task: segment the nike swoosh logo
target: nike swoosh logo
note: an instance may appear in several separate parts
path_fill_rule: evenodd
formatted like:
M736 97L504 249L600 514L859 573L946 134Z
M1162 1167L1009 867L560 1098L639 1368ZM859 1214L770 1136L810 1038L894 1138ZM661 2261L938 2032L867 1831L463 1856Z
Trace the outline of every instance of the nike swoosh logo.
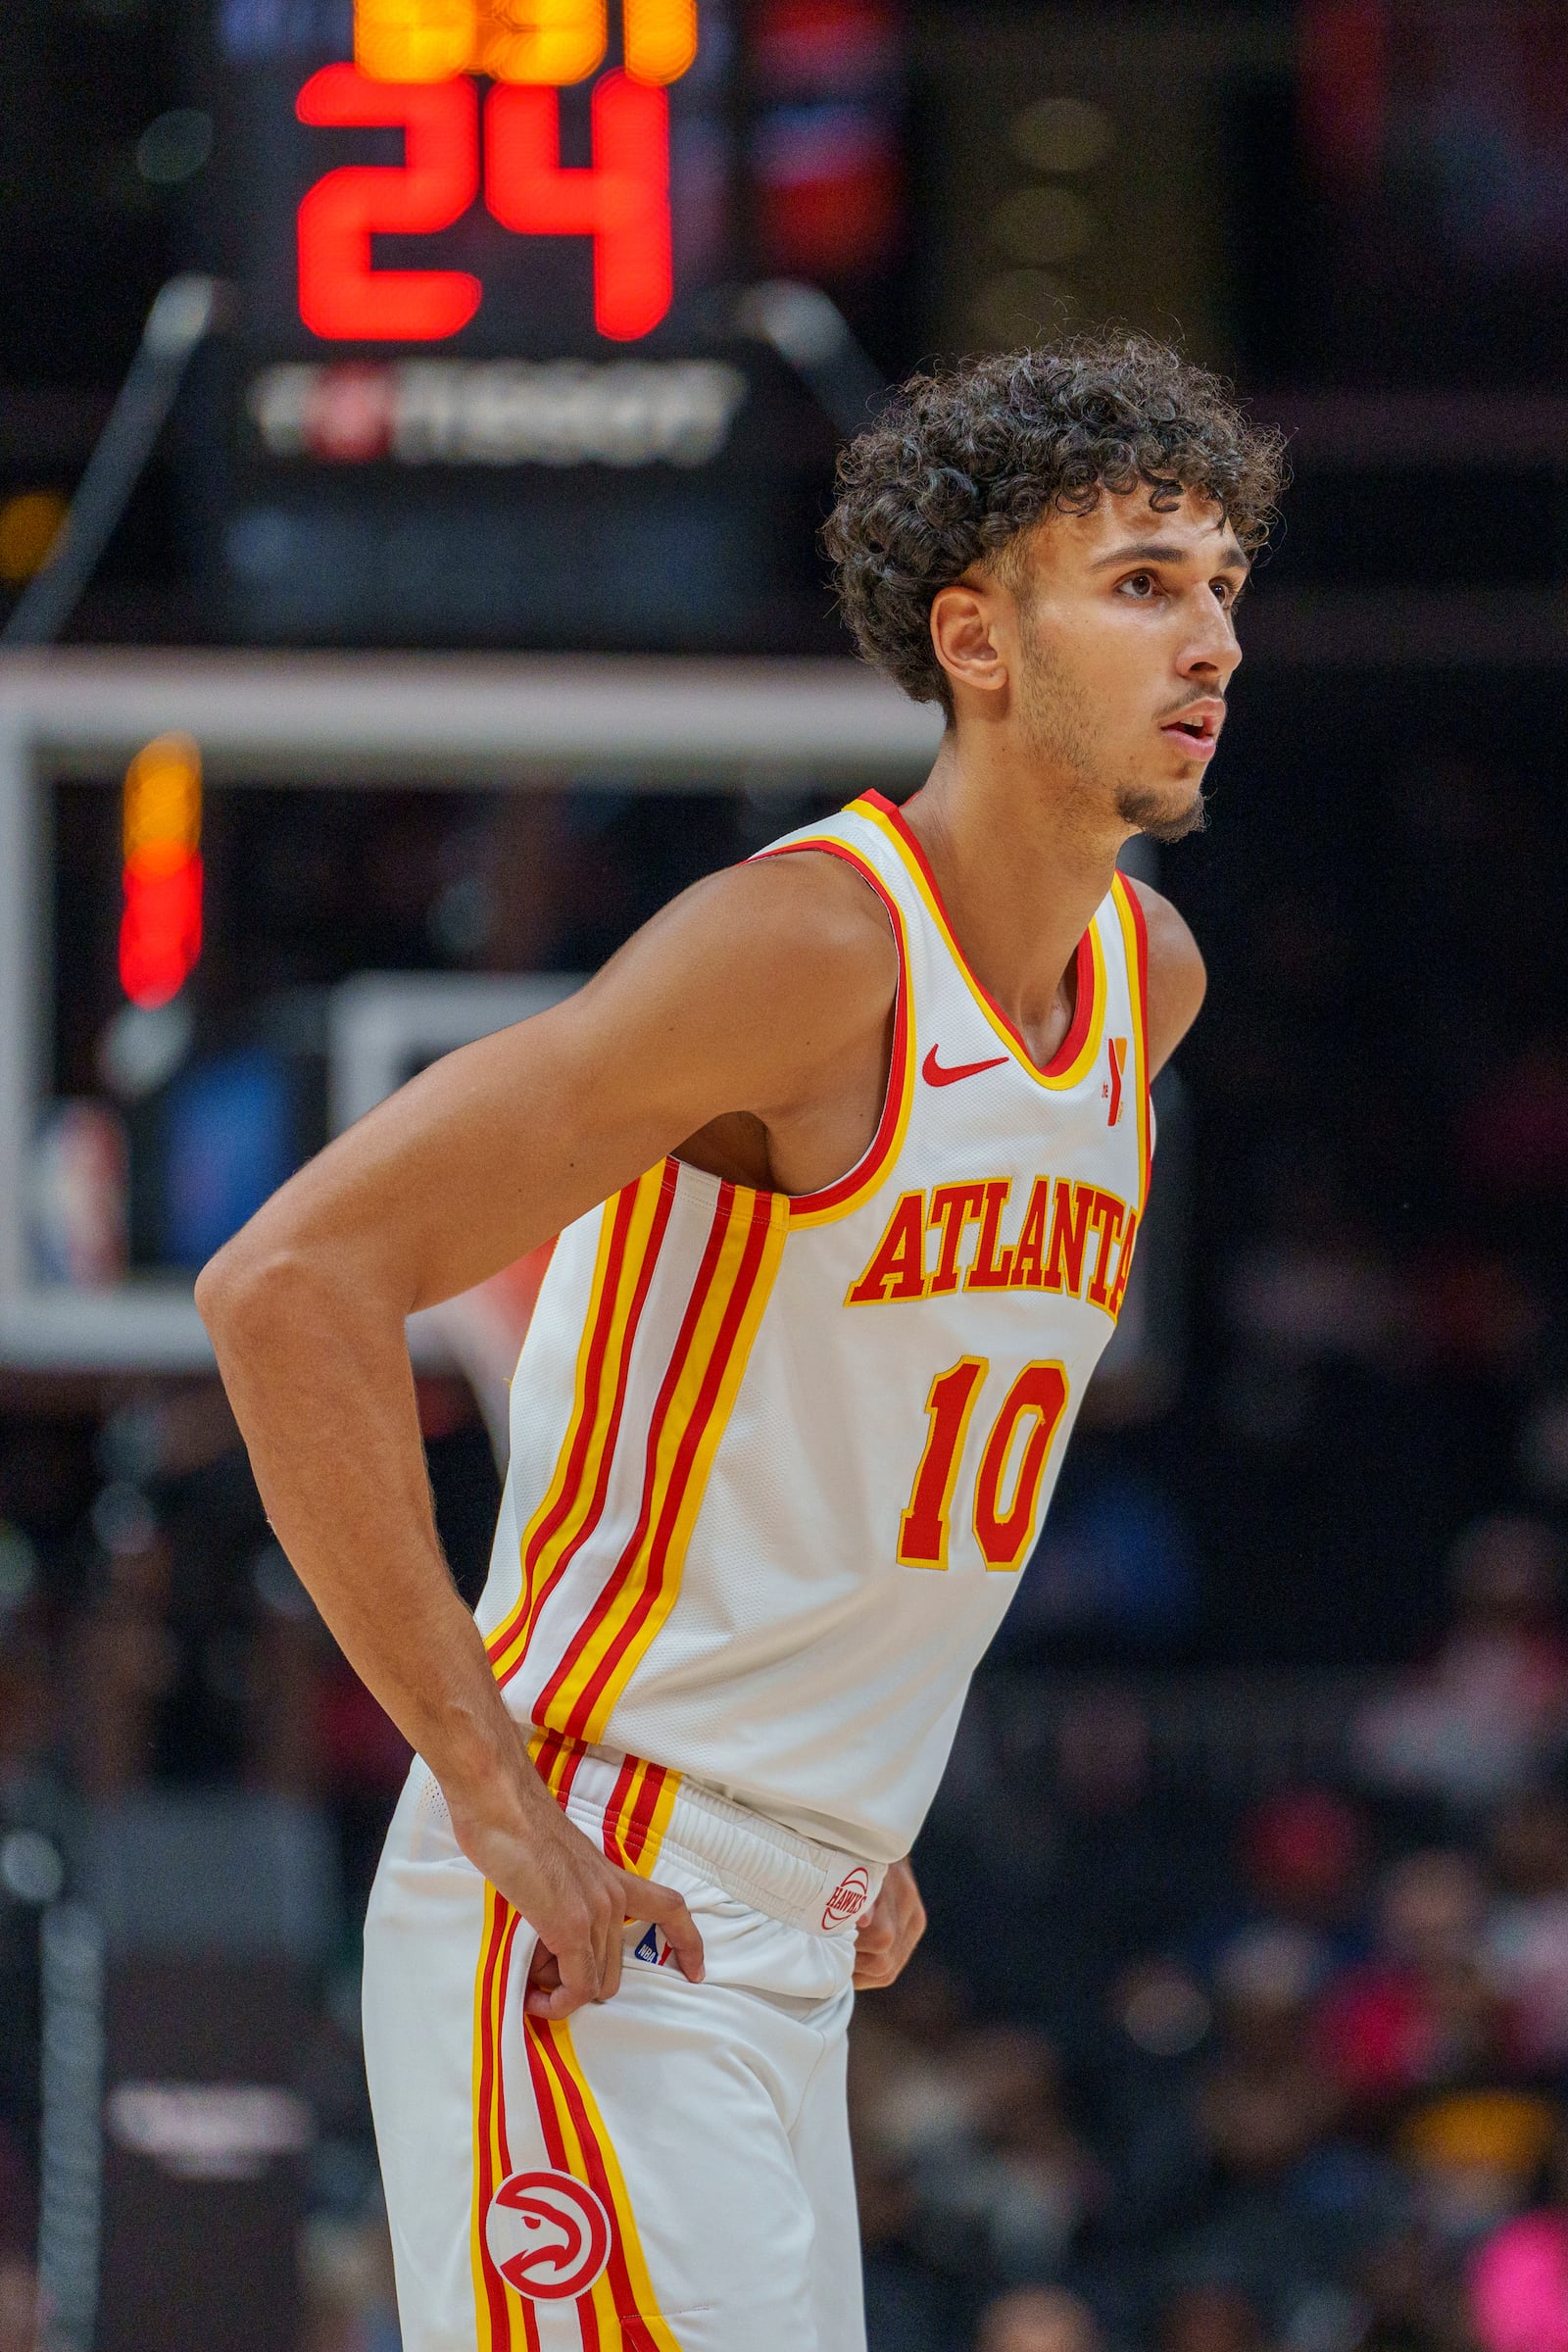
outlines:
M929 1051L922 1064L922 1076L931 1086L946 1086L1004 1063L1008 1058L1006 1054L944 1068L937 1061L937 1049L934 1045Z

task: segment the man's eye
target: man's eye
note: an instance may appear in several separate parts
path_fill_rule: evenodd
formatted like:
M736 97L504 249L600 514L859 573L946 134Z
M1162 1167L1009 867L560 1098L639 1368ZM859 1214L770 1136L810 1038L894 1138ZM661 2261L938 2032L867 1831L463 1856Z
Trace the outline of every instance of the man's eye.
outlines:
M1152 575L1146 572L1129 576L1123 583L1123 587L1143 597L1153 591L1155 584Z

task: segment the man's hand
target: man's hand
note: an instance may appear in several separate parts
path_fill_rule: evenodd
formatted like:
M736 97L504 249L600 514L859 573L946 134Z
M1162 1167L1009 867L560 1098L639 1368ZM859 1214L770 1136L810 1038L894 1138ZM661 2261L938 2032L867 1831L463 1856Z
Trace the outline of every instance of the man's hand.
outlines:
M655 1922L662 1928L686 1978L702 1982L705 1961L701 1936L680 1893L612 1864L564 1813L524 1758L524 1770L533 1783L505 1825L498 1824L494 1804L468 1807L455 1791L447 1792L455 1835L465 1854L537 1934L538 1945L529 1973L524 2008L529 2014L561 2020L586 2004L610 1999L619 1987L622 1959L622 1931L627 1920Z
M884 1987L895 1982L926 1929L927 1918L908 1860L890 1865L876 1900L859 1922L853 1984L858 1990Z

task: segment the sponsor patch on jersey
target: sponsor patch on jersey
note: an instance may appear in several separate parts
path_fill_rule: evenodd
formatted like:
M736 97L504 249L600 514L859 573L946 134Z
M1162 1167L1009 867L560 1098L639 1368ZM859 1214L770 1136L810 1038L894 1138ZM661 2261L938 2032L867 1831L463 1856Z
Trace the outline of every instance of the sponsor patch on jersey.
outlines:
M543 2170L513 2174L499 2185L485 2217L485 2247L497 2271L518 2294L530 2300L557 2301L585 2295L605 2270L612 2244L612 2221L603 2203L593 2189L563 2171Z
M633 1949L631 1958L651 1966L660 1967L667 1965L673 1956L673 1948L664 1933L655 1925L650 1924Z
M824 1910L822 1922L824 1930L830 1930L856 1919L865 1907L869 1898L869 1880L867 1870L858 1865L842 1879L830 1895Z

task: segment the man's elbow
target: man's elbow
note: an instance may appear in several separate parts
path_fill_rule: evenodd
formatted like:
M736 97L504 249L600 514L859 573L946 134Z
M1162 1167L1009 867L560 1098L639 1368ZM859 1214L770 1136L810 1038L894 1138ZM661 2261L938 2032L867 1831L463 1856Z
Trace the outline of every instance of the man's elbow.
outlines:
M206 1329L215 1342L231 1329L249 1312L263 1286L253 1253L238 1248L238 1237L223 1246L201 1269L195 1282L195 1303Z
M195 1304L214 1344L255 1329L259 1319L275 1319L288 1313L290 1301L312 1282L304 1253L288 1240L256 1233L248 1226L226 1243L202 1268L195 1283Z

